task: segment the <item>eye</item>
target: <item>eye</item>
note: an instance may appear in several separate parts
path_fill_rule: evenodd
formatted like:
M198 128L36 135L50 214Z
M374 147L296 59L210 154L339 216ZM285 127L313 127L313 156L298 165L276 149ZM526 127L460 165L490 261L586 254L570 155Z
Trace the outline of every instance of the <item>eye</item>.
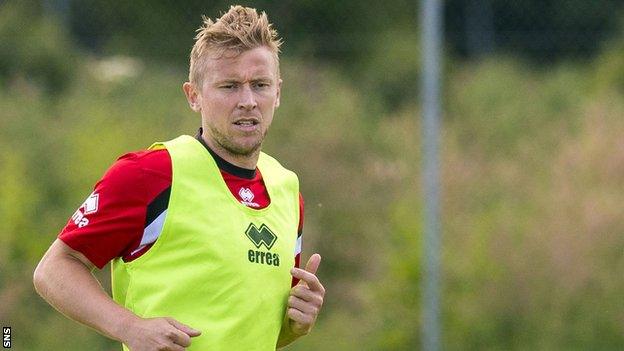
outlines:
M253 85L257 88L265 88L270 86L270 84L266 82L257 82Z
M237 86L236 84L232 83L228 83L219 86L220 89L228 90L232 90L236 88Z

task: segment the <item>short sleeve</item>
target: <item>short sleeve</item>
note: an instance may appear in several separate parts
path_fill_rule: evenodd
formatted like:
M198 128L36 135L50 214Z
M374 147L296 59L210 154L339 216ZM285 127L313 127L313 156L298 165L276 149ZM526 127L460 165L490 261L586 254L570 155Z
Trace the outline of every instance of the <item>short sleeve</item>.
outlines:
M136 246L141 239L146 212L146 203L144 181L144 175L138 162L136 154L130 153L119 158L96 184L93 191L73 214L59 235L59 239L72 248L82 253L96 266L101 269L111 260L122 255L130 248Z

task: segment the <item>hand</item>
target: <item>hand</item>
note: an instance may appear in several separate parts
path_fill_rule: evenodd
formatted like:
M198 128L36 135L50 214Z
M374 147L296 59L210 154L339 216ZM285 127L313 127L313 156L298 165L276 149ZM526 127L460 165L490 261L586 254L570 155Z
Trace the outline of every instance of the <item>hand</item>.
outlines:
M169 317L162 317L160 318L140 319L135 319L130 325L127 330L127 334L122 342L128 346L131 351L184 351L191 343L191 337L199 336L201 332L181 323L174 319Z
M310 332L314 324L322 306L325 293L325 289L315 274L320 264L321 258L320 254L315 254L310 257L305 267L305 270L297 268L290 269L293 277L300 279L299 283L291 289L290 295L288 301L287 311L291 332L297 336L305 335Z

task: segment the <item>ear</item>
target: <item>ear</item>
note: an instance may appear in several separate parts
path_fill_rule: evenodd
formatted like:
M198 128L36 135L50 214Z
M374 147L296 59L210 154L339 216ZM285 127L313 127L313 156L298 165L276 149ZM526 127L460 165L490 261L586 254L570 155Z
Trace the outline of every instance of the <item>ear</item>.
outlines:
M282 82L283 82L282 79L278 79L278 82L276 96L276 100L274 106L276 108L278 108L280 105L281 90Z
M182 87L186 97L191 109L195 112L201 112L201 97L195 87L195 85L189 82L185 82Z

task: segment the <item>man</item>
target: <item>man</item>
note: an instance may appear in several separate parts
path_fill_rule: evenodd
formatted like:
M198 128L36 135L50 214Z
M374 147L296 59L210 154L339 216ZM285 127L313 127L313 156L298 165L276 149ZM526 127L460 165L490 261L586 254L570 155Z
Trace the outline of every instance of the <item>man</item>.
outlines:
M297 268L301 247L302 206L297 177L260 149L280 99L281 80L279 76L278 50L281 43L264 13L260 15L253 9L234 6L218 20L205 19L191 53L189 82L184 83L183 89L192 110L201 114L202 127L195 137L183 136L167 142L153 144L151 149L123 155L96 185L94 191L74 214L35 270L34 283L39 294L65 315L123 343L125 350L269 350L286 345L311 331L323 302L324 288L315 275L320 263L320 255L312 255L304 270ZM113 299L105 293L91 273L94 267L101 268L112 260Z

